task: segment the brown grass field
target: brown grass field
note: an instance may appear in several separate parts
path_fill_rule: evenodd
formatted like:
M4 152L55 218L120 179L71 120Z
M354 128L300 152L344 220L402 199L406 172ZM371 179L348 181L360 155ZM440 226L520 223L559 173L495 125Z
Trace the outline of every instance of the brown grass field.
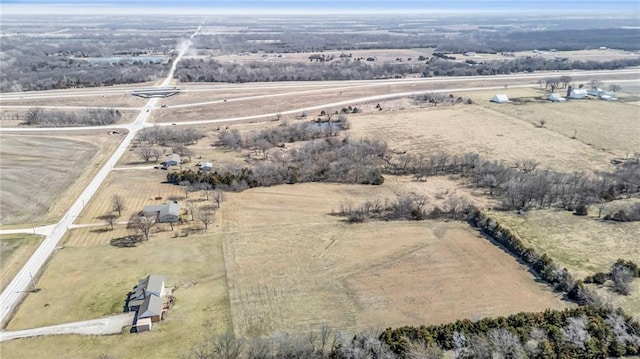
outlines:
M52 221L61 216L76 197L84 188L98 169L120 140L118 136L104 135L64 137L24 136L2 135L3 144L0 148L0 156L2 167L0 174L0 183L2 224L39 223Z
M32 98L26 97L22 99L9 99L1 101L2 105L8 106L12 105L19 106L31 106L35 107L40 106L76 106L99 107L140 107L144 106L146 102L145 99L137 97L125 93L123 94L108 94L85 97L80 96L78 97L37 98Z
M430 154L437 153L461 154L467 152L476 152L486 158L506 161L510 163L527 159L533 159L541 163L541 167L548 167L555 170L564 171L612 170L612 165L608 162L615 156L598 150L560 134L544 129L536 128L531 124L516 117L503 114L494 109L476 105L459 105L452 107L441 107L401 111L357 114L350 116L352 136L369 137L385 139L389 147L414 153Z
M30 234L13 234L11 235L0 235L0 290L4 289L18 272L37 248L41 241L42 237Z
M510 90L503 91L508 94L511 100L524 99L531 102L522 103L494 104L486 100L492 96L491 92L477 92L468 94L480 105L488 109L496 111L520 120L533 126L539 125L541 120L546 121L544 128L567 137L572 137L576 132L576 140L601 151L607 152L619 157L624 157L640 150L640 120L638 108L630 103L619 101L615 102L603 101L593 98L571 101L564 103L553 103L546 101L545 97L548 92L541 89L524 89ZM561 90L557 93L562 93L567 90Z
M493 212L489 214L500 223L514 232L526 243L542 253L546 253L560 264L568 269L576 278L580 279L597 272L608 272L615 261L620 258L640 263L640 244L638 234L640 230L640 222L621 223L609 221L603 221L597 218L598 210L593 206L589 211L589 217L574 216L570 211L541 210L528 212L525 217L507 212ZM620 305L630 314L640 313L640 282L636 279L633 294L627 297L614 295L612 291L602 291L605 296L610 296L613 304Z
M346 199L358 200L393 194L393 186L372 187L322 184L303 184L255 189L234 195L221 212L223 234L233 322L235 333L256 335L278 330L306 330L316 328L325 323L341 329L359 329L403 325L436 324L456 319L488 316L568 306L541 284L536 283L533 277L511 257L469 229L466 224L455 222L398 222L349 225L339 218L328 215Z

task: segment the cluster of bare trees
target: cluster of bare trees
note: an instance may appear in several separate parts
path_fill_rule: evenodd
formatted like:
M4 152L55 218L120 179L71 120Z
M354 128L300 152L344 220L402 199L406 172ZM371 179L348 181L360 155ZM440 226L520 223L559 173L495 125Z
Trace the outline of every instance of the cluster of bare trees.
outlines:
M477 210L466 198L456 195L449 195L440 205L436 205L428 203L427 198L416 194L398 194L394 201L378 199L365 201L364 203L357 207L348 202L341 203L339 210L332 214L347 217L348 223L357 223L364 222L368 220L419 220L443 218L457 220L467 220L476 215Z
M153 127L146 128L140 131L136 139L140 143L145 143L149 145L153 145L170 146L178 144L186 145L195 144L205 136L194 127L167 127L151 126Z
M279 126L250 132L243 135L238 129L224 130L219 133L218 138L220 144L231 149L252 148L256 153L260 152L266 159L267 151L277 146L281 147L286 143L290 143L300 141L307 141L327 137L335 136L341 131L349 127L348 121L345 115L340 115L335 121L330 118L326 121L314 122L307 122L291 124L285 123Z
M455 155L439 154L427 157L402 153L385 156L386 164L384 171L395 174L414 174L417 179L423 179L429 176L437 175L456 174L470 178L473 185L488 190L490 195L500 198L504 210L527 210L535 207L540 208L558 207L569 210L575 210L579 207L601 201L609 201L624 195L628 196L640 192L640 157L625 162L619 165L613 173L602 173L595 175L580 173L558 173L545 169L539 169L536 160L519 161L514 168L503 163L482 159L477 153L469 153L459 156Z
M118 110L110 109L88 109L76 112L72 112L57 110L47 110L40 108L31 108L22 116L24 124L32 126L47 127L91 126L98 126L114 124L121 119L121 114Z
M292 358L317 359L358 359L362 358L391 359L401 358L414 359L438 359L443 357L443 351L435 346L417 342L401 356L391 351L390 347L380 339L380 334L373 331L360 332L354 335L333 331L327 326L323 326L320 330L303 334L296 334L281 332L258 338L241 338L228 334L212 337L191 350L185 359L209 359L213 358L236 359L269 359Z
M252 63L248 66L244 64L234 63L222 63L214 60L194 59L185 59L180 62L174 76L182 82L230 82L235 83L281 81L310 81L343 80L385 79L400 78L411 75L419 75L424 72L425 66L424 62L401 63L390 63L374 64L343 58L332 62L318 63L299 63L295 62L277 63L258 61Z

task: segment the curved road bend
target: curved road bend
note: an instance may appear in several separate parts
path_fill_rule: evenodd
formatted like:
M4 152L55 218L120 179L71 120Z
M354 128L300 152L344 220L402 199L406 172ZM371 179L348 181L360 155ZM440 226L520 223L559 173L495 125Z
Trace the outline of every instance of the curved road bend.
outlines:
M145 127L145 123L159 98L151 98L132 124L128 125L129 132L123 141L106 163L81 194L64 216L53 229L23 267L0 295L0 328L4 327L21 301L30 289L32 276L36 276L53 253L70 226L76 219L82 210L85 203L88 203L135 137L138 131ZM166 78L159 87L167 86L172 79L177 65L190 45L190 40L181 46L180 52ZM190 39L197 35L201 28L200 25Z

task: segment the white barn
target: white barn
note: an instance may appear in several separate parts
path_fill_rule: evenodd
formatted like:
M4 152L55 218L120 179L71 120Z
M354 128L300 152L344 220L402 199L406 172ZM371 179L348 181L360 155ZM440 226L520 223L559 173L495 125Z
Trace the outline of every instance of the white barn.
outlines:
M509 99L506 94L496 94L496 95L492 97L490 101L492 102L499 103L506 103L510 102Z
M588 95L588 93L586 89L572 89L568 97L572 99L582 99L587 97Z
M552 93L548 95L548 100L552 101L553 102L566 102L566 99L559 94L555 93Z

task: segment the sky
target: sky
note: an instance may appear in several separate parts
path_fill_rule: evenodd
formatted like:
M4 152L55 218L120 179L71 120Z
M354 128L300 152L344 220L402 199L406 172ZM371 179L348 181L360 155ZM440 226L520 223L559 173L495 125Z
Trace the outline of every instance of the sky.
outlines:
M148 14L156 13L191 14L197 15L205 13L269 13L278 14L290 12L295 13L404 13L426 12L459 13L495 12L500 13L538 13L543 12L556 13L614 13L637 17L640 13L640 0L491 0L404 0L390 1L368 0L268 0L217 0L207 1L185 0L98 0L94 1L80 0L0 0L0 8L3 14L23 13L58 14L102 14L106 12L139 14L142 9Z

